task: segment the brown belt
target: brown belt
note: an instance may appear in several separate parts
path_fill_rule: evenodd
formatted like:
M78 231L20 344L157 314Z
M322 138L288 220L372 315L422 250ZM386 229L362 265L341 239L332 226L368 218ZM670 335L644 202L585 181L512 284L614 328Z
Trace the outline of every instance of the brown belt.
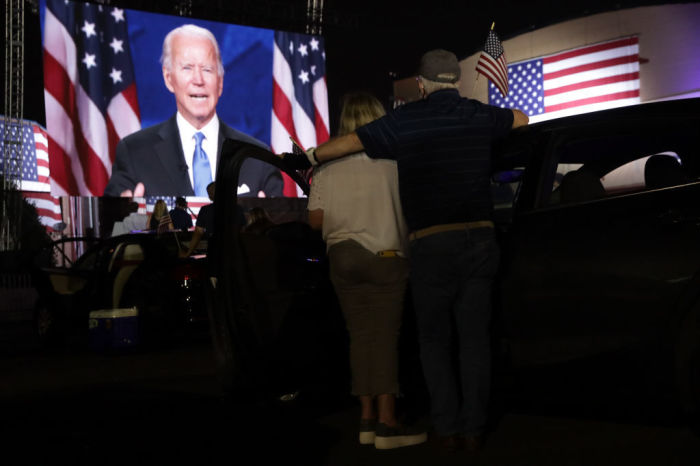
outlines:
M412 241L435 234L444 232L482 228L494 228L494 223L489 220L481 220L483 221L478 221L458 223L444 224L436 225L415 231L409 234L409 240Z

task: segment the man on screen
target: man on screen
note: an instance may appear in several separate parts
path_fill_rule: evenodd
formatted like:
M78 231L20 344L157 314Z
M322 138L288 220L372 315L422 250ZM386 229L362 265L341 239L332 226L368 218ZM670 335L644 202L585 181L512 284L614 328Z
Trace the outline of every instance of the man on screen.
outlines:
M254 144L266 148L261 142L224 124L216 115L216 106L223 89L224 70L217 41L209 30L193 25L185 25L169 31L164 40L161 61L165 86L175 95L177 113L167 121L139 131L121 140L116 149L116 158L112 168L112 174L104 193L105 196L206 196L206 186L215 178L216 168L223 141L228 138ZM241 168L238 195L264 197L281 196L283 183L281 175L275 167L255 159L247 159Z

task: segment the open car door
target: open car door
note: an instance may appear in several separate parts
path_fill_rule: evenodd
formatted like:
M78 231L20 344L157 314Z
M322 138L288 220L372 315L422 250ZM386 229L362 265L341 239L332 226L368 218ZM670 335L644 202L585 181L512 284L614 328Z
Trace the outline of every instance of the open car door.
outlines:
M341 380L347 373L347 343L343 321L328 275L324 244L319 232L313 231L306 222L295 221L277 225L262 234L240 232L235 220L236 213L238 177L243 162L250 157L273 165L288 175L308 195L309 185L298 172L286 168L281 159L270 152L254 145L232 140L225 140L218 169L214 208L215 228L208 252L210 277L208 303L213 341L220 374L225 390L232 395L239 394L293 398L303 389L330 383L334 380Z

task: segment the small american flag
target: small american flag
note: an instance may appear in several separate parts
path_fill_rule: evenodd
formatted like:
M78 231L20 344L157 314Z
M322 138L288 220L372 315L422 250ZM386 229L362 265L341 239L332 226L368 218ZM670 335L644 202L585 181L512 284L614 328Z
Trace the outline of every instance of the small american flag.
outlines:
M489 104L503 107L520 109L531 117L531 122L638 103L640 98L639 63L639 52L638 37L633 36L594 44L550 55L511 64L508 69L511 94L503 97L493 84L489 85Z
M273 101L271 143L272 150L276 153L289 152L293 151L290 135L299 142L304 149L317 146L329 139L328 102L325 69L325 55L323 37L275 31L273 57ZM297 192L297 185L284 173L284 196L297 197L304 194Z
M53 225L62 221L60 199L50 195L50 176L47 137L45 129L35 122L27 120L8 122L6 128L6 119L0 115L0 134L5 135L5 130L8 129L8 140L19 143L18 147L21 154L14 154L8 149L6 158L6 144L0 145L0 172L3 176L16 177L17 184L16 188L22 192L23 197L37 208L40 222L50 230ZM8 173L3 173L7 167Z
M509 91L509 84L507 68L507 63L502 45L494 29L490 30L486 40L484 48L478 60L476 68L477 72L487 77L491 82L491 87L495 86L500 92L502 96L507 96Z

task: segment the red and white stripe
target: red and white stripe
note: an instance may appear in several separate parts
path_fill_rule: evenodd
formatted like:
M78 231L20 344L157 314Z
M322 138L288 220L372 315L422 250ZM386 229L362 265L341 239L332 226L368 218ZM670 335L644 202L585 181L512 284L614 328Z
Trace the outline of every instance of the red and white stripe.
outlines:
M299 142L303 148L315 147L329 139L329 123L327 90L325 77L314 82L312 90L315 112L315 118L312 120L297 102L294 95L293 77L291 68L275 42L273 49L273 105L271 123L271 148L274 153L291 152L292 148L290 136ZM299 197L304 195L286 174L282 173L284 180L284 195L288 197Z
M50 192L50 187L49 177L50 173L49 166L48 143L47 132L37 124L32 122L35 154L36 158L37 181L33 181L21 180L19 186L18 190L33 192Z
M94 104L80 84L78 76L78 63L76 47L70 34L50 10L46 9L44 48L44 76L46 113L52 192L59 195L101 196L109 179L117 142L121 138L140 129L140 119L134 83L109 103L106 115Z
M39 217L39 221L49 230L51 230L52 226L57 223L63 221L60 199L47 192L37 192L23 191L22 194L28 202L36 207Z
M188 211L192 218L193 222L195 222L201 208L202 207L211 203L212 201L207 197L188 196L186 199L188 206ZM139 204L138 213L143 214L151 214L154 209L155 203L147 203L145 198L141 197L137 197L132 199Z
M487 77L499 90L503 96L507 96L509 88L508 82L507 61L506 63L505 53L503 53L496 59L484 51L480 56L476 68L477 71Z
M543 70L544 102L547 119L634 104L640 102L639 57L638 37L634 36L595 44L548 56L542 58Z

